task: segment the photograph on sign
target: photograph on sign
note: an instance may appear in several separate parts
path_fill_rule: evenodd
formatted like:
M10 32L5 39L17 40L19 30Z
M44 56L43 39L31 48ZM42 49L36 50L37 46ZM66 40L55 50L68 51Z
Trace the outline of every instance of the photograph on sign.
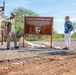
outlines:
M41 27L35 27L35 31L36 33L40 33L41 29Z

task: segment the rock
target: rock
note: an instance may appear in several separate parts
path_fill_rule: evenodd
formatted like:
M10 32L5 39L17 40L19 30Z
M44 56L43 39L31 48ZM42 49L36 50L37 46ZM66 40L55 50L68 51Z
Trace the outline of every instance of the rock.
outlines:
M29 46L33 47L35 45L33 43L29 42L24 39L24 46ZM19 41L19 46L23 47L23 37L21 37Z

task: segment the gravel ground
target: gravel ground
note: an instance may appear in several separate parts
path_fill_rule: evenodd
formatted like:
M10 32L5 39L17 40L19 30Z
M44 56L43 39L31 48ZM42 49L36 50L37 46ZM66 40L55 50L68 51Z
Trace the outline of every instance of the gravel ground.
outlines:
M12 46L10 50L7 50L6 48L6 44L5 42L3 46L0 45L0 60L4 60L13 59L20 58L31 57L35 57L33 56L38 57L38 56L42 57L40 56L45 57L56 55L60 55L64 56L65 55L69 55L76 54L76 41L73 41L72 44L72 48L71 49L67 51L68 50L61 50L63 49L60 50L52 49L48 47L47 49L47 47L45 48L40 47L42 48L27 48L29 47L22 48L20 47L19 49L15 50L13 47L13 43L11 43L11 47ZM57 41L58 42L53 42L54 47L55 46L58 46L62 48L65 46L64 43L65 42L61 42ZM45 44L50 42L32 42L40 45Z

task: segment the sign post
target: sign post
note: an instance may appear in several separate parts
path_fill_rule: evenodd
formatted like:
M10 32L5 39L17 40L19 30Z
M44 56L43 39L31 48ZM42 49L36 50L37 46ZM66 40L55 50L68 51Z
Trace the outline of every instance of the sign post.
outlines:
M51 41L50 45L51 43L50 47L52 48L52 39L53 25L53 17L28 17L30 16L24 18L24 35L29 34L33 34L46 35L50 35L51 37ZM23 43L24 43L24 42L23 41Z

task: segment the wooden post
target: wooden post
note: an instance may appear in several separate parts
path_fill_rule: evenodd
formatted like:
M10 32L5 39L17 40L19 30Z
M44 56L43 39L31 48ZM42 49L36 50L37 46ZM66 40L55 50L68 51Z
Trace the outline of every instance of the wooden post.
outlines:
M24 26L23 31L24 29L23 36L23 48L25 45L24 46L25 42L25 40L24 42L25 38L25 16L24 19Z
M24 44L25 36L23 33L23 48L25 45Z
M51 43L50 48L52 48L52 34L51 36L51 41L50 45Z
M52 48L52 44L53 34L53 19L52 17L52 21L51 30L51 43L50 48Z
M3 39L4 41L3 34L3 29L1 30L2 32L2 44L0 45L3 45Z

